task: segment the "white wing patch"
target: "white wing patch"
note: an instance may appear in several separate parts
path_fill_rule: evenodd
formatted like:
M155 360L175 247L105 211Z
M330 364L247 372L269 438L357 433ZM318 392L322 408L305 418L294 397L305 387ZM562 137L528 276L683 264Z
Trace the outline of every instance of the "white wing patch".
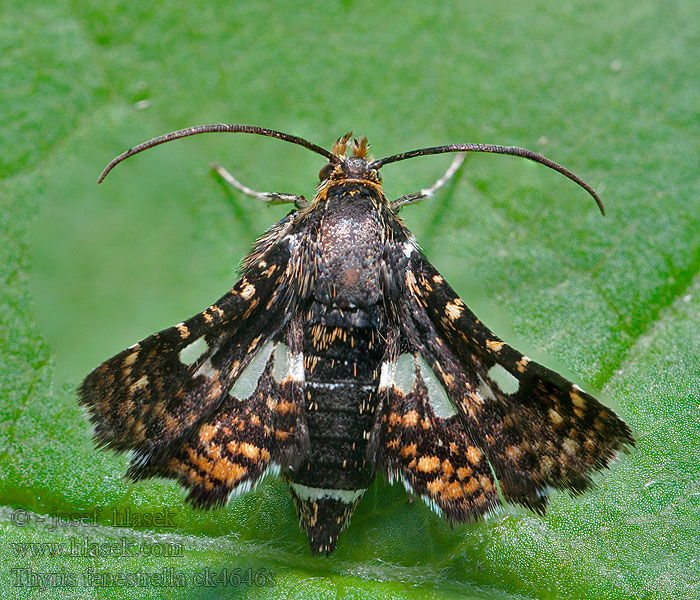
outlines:
M289 353L289 376L291 380L298 382L305 382L305 376L303 354L300 352L296 353Z
M436 416L447 419L457 414L442 385L435 376L431 368L419 354L406 353L399 356L395 364L393 376L393 385L404 394L409 394L415 385L417 371L421 374L428 391L428 399ZM390 366L385 362L382 366L382 377L384 374L384 364Z
M457 414L457 413L444 388L434 374L431 368L419 354L417 360L417 364L428 390L428 397L432 408L436 416L447 419Z
M501 366L496 364L489 370L488 375L501 391L507 394L512 394L517 392L519 388L519 380Z
M488 372L489 383L478 374L479 383L478 392L481 397L493 401L497 400L494 389L505 394L513 394L517 392L520 384L519 380L500 365L495 364Z
M273 342L267 342L243 371L238 378L236 382L229 392L231 397L241 400L245 400L252 396L257 386L259 380L263 372L274 347Z
M495 402L496 398L493 392L489 386L481 376L482 375L477 375L480 383L478 390L479 395L483 398L486 398Z
M395 364L395 370L393 378L393 383L398 390L405 394L410 393L414 386L416 379L416 360L413 354L406 353L399 356Z
M209 358L199 367L195 373L195 377L196 376L202 375L208 378L214 378L218 376L218 369L214 368L211 362L211 358Z
M382 362L381 369L379 386L377 391L381 392L393 386L396 368L396 363L392 361L386 361Z
M289 350L288 346L280 342L275 347L275 351L273 357L273 368L272 375L274 380L279 383L287 379L298 382L305 382L305 377L303 353L293 353Z
M280 342L275 347L273 362L273 368L272 375L275 382L280 383L288 376L290 367L289 350L285 344Z
M204 336L201 336L185 347L179 352L179 358L180 362L187 366L189 366L198 360L208 349L208 345Z

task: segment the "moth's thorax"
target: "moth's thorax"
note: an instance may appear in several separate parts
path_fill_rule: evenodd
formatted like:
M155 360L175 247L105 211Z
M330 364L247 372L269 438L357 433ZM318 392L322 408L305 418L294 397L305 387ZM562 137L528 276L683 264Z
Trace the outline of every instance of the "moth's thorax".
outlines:
M323 200L316 209L322 212L318 240L318 267L314 298L319 302L344 309L372 306L378 302L382 292L379 277L380 260L384 249L385 237L381 209L381 194L372 188L356 183L346 183L329 188Z

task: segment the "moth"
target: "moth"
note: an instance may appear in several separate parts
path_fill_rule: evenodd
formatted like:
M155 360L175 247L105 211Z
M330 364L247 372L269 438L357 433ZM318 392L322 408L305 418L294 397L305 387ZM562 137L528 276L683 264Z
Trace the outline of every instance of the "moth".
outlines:
M250 490L268 473L280 474L288 484L312 553L330 554L377 473L400 481L452 524L472 521L509 502L543 514L551 488L577 494L592 485L591 475L607 466L621 449L635 444L629 428L617 415L575 384L511 348L482 324L426 258L398 214L402 208L431 196L456 172L466 151L517 155L555 169L587 190L605 213L596 191L567 169L534 152L515 147L478 144L456 144L418 149L373 161L365 137L351 141L352 133L339 138L329 151L299 137L253 125L207 125L177 131L138 145L111 161L99 181L118 163L141 151L175 139L208 132L247 133L268 136L306 147L326 159L314 199L294 194L257 192L243 185L220 166L218 170L234 187L265 202L294 204L292 211L260 236L242 263L241 278L219 300L193 317L127 348L92 371L79 388L79 400L89 411L98 446L132 454L127 475L135 481L156 476L175 479L188 489L188 502L205 509L223 505L234 495ZM432 187L390 201L383 195L380 169L386 165L418 156L459 152L449 170Z

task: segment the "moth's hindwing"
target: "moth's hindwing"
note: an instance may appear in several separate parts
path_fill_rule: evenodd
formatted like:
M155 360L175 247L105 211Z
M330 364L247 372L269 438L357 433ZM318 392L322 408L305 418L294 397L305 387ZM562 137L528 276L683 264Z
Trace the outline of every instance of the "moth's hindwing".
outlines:
M522 355L499 339L478 320L424 256L414 251L406 274L406 289L402 332L411 345L418 349L444 387L463 424L465 439L483 451L491 464L507 501L524 505L538 512L544 511L548 486L577 493L590 486L592 473L606 466L613 458L617 450L634 441L628 428L614 413L578 387L552 371Z
M420 495L434 509L452 523L474 520L500 503L496 484L487 459L472 437L464 428L454 410L450 410L448 398L439 398L442 391L436 381L433 386L426 383L426 378L433 378L429 367L414 353L407 353L400 356L395 364L385 363L384 369L392 372L392 376L383 380L380 390L380 409L372 434L370 451L374 461L388 473L390 479L401 479L408 491Z
M284 324L285 271L289 258L289 248L281 243L248 267L244 275L227 294L201 313L176 326L157 333L121 352L92 371L83 382L79 390L80 402L88 408L98 444L119 451L134 450L132 470L166 464L176 450L196 432L227 399L228 393L253 357Z
M304 420L302 391L290 377L288 371L288 349L284 344L268 342L256 356L216 410L200 424L196 432L166 463L146 466L132 465L129 475L136 479L157 476L173 478L190 490L187 500L198 508L211 508L225 503L233 492L240 493L250 490L267 471L278 473L282 464L286 469L306 454L309 442Z

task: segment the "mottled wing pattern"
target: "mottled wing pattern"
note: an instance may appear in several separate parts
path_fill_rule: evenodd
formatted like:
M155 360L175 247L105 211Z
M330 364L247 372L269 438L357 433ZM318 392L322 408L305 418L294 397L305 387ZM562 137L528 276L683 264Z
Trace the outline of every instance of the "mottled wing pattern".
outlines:
M176 479L190 491L187 500L199 508L211 508L225 503L232 492L240 493L250 490L268 470L277 473L281 467L296 463L307 453L309 441L303 414L303 389L289 374L287 347L281 344L268 343L248 368L242 379L251 376L253 384L236 384L213 414L199 425L196 434L183 444L166 463L153 466L132 465L129 475L136 479L158 476ZM265 366L260 373L260 364Z
M621 447L634 441L628 428L614 413L578 387L552 371L522 355L499 339L478 320L424 256L414 251L406 275L406 316L401 324L403 333L419 350L445 388L469 437L485 453L495 472L505 499L528 507L536 511L544 511L548 486L578 494L590 485L592 473L606 466Z
M79 390L80 402L89 409L91 421L95 424L95 438L98 444L119 451L134 450L134 464L142 467L161 464L211 416L226 398L229 390L255 355L285 323L286 266L289 260L289 247L280 243L253 264L247 265L244 275L227 294L204 311L184 322L155 334L119 353L92 371L83 382Z
M434 407L436 390L428 387L424 378L432 375L421 370L421 362L415 352L402 355L392 368L401 371L380 392L381 399L380 408L371 436L370 453L375 463L388 473L390 479L400 478L408 490L419 495L451 523L458 523L473 520L500 504L496 485L488 461L454 413L438 415Z

